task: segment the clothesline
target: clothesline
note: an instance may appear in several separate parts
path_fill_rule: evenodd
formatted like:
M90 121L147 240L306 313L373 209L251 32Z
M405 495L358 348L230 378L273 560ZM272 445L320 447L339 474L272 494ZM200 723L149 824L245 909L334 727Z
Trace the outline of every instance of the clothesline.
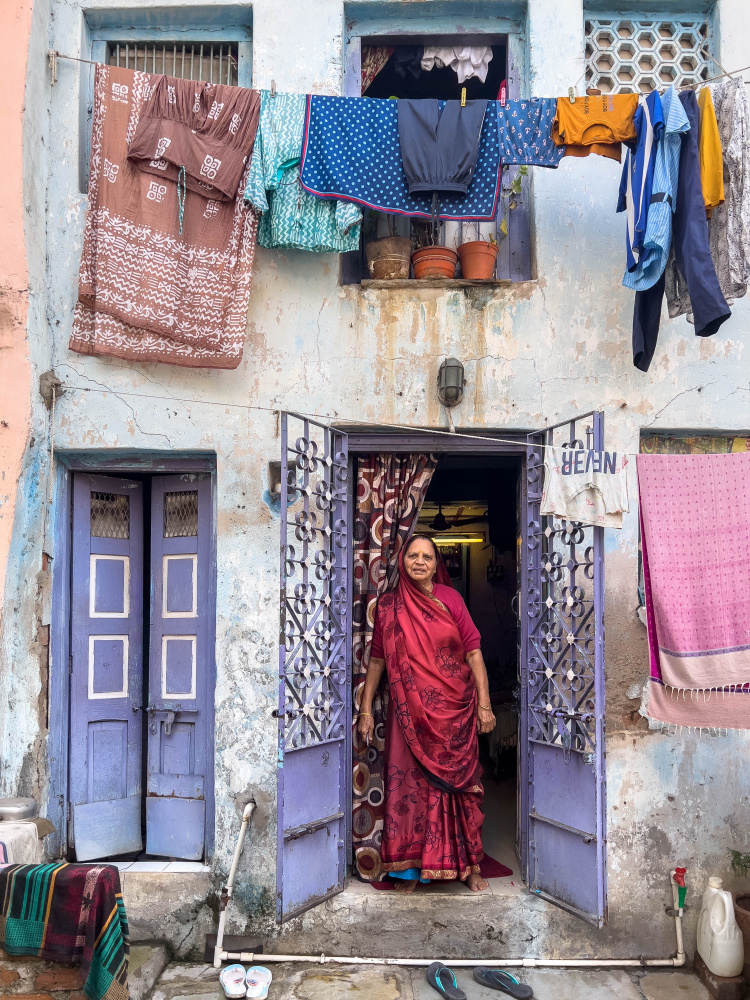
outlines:
M428 433L433 435L444 436L454 440L467 439L498 444L524 445L523 441L516 438L511 438L445 430L377 421L369 421L359 418L345 419L338 415L310 413L303 410L295 409L287 412L314 420L334 421L338 424L345 424L414 433ZM137 398L156 399L171 402L179 402L254 410L277 414L284 412L277 407L262 406L255 404L243 404L152 394L135 393L124 390L104 389L97 387L84 387L64 383L57 389L58 393L69 390L88 392L111 393L116 396L129 396ZM536 442L529 446L539 450L549 447L560 448L560 445L549 445ZM549 428L543 427L536 430L527 431L526 434L542 434ZM638 452L618 452L618 454L636 458ZM570 421L562 421L561 423L573 422L580 418L573 417Z
M48 52L48 56L53 75L53 83L56 82L56 68L55 63L57 59L64 59L90 65L101 65L101 62L63 54L56 50L50 49ZM707 84L726 77L733 77L750 70L750 65L745 67L731 71L725 71L720 74L709 77L694 84L685 85L679 89L683 90L694 89ZM585 74L582 75L571 90L576 87ZM750 83L750 81L742 81L745 83Z

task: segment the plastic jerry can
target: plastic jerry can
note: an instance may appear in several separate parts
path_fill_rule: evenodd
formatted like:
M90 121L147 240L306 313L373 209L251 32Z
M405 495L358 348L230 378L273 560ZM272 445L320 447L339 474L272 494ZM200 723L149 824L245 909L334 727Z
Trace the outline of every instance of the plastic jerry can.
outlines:
M744 962L744 945L742 935L735 918L732 894L722 889L722 880L712 876L703 895L703 900L698 922L697 939L697 950L709 969L714 975L722 977L733 977L741 974Z

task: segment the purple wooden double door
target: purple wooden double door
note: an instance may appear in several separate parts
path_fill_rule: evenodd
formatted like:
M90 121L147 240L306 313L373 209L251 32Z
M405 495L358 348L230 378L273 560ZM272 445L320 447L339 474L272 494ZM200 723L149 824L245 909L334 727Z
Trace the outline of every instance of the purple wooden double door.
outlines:
M206 475L154 476L148 482L76 473L74 480L70 679L71 697L69 777L70 813L69 840L79 862L143 850L155 855L196 860L203 858L212 778L210 736L213 732L212 689L212 532L210 476Z
M546 444L575 449L603 450L603 415L597 412L529 435L519 497L519 576L521 721L519 734L518 847L523 876L533 892L600 927L606 920L606 867L604 709L604 530L540 514ZM277 920L285 920L343 890L351 848L351 578L358 568L350 565L355 482L347 478L347 435L294 414L282 414L281 567L281 630L279 684ZM450 447L471 454L471 438Z

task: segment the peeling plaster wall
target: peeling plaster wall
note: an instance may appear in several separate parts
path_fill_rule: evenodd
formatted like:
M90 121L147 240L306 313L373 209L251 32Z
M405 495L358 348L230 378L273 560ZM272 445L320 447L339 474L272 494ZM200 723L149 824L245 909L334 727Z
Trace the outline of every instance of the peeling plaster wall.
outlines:
M3 120L4 181L0 198L0 271L3 275L5 306L0 321L0 598L0 796L18 794L40 797L46 782L45 725L49 638L49 606L50 562L43 557L47 480L48 415L37 389L39 375L50 367L51 354L46 318L46 223L49 84L47 62L50 8L48 0L16 4L4 23L8 52L3 67L7 98ZM14 325L5 325L11 311Z
M40 116L49 105L49 149L55 152L47 193L46 245L47 317L54 370L70 387L56 407L55 449L215 450L217 455L216 868L227 871L244 801L253 793L259 805L240 870L232 928L271 928L274 895L276 740L275 706L278 581L278 519L264 502L269 462L279 457L277 409L305 411L344 421L381 421L417 426L446 426L433 390L439 361L451 353L465 361L468 386L455 420L462 428L531 428L596 408L604 409L607 447L636 452L641 428L750 429L750 386L745 345L750 326L748 300L736 303L733 317L713 339L697 340L687 320L664 321L650 374L633 369L630 351L632 294L620 287L624 262L624 222L614 214L620 171L609 159L566 159L558 170L533 172L533 205L538 280L497 290L368 290L340 286L338 257L258 250L244 362L236 372L205 372L84 357L67 352L86 202L78 186L78 63L60 62L57 87L36 90ZM709 872L727 876L727 847L745 848L748 738L650 734L637 712L647 661L645 628L636 620L637 514L634 507L621 532L608 532L606 581L610 928L600 934L538 900L524 903L523 920L501 906L495 918L511 922L506 953L668 954L674 946L672 925L663 915L669 866L685 862L697 889ZM44 461L28 461L22 480L23 512L16 514L6 600L22 610L4 623L5 670L12 661L13 738L3 742L4 790L42 788L39 655L29 642L35 611L28 591L42 563ZM340 94L344 19L340 0L290 5L258 0L253 5L255 86ZM528 0L530 90L538 94L562 92L583 73L583 10L578 0ZM292 923L289 930L300 943L334 939L355 950L368 944L364 929L338 934L339 923L353 921L351 903L338 899ZM716 55L729 68L750 64L750 15L743 0L720 0L716 14L722 44ZM76 56L82 36L82 12L78 3L51 0L49 46ZM153 896L138 890L153 916L170 908L170 893L155 886ZM34 365L45 370L42 310L31 349ZM418 6L412 1L382 6L389 12ZM401 947L419 952L422 931ZM394 915L388 927L403 942L403 929ZM40 422L37 455L48 445ZM685 11L665 0L661 9Z

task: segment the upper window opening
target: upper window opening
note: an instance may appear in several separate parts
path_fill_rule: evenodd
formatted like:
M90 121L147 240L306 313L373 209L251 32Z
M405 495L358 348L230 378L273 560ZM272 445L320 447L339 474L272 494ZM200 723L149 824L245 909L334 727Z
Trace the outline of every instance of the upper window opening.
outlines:
M238 45L229 43L223 44L188 42L156 43L122 42L110 41L107 45L107 64L155 74L162 74L183 79L236 86L238 82Z
M672 86L681 87L694 85L709 76L708 35L708 23L703 18L687 20L651 20L647 21L627 19L586 20L586 85L590 88L597 88L604 93L649 93Z
M479 76L471 76L461 84L456 70L448 66L434 66L429 70L421 69L419 58L414 58L415 51L424 47L412 45L386 46L373 46L363 45L362 54L363 68L369 61L375 66L390 52L385 63L372 80L363 79L362 96L379 98L460 100L465 87L467 100L480 99L497 99L501 86L507 75L506 62L506 46L502 44L488 44L473 47L491 49L492 56L487 64L484 82ZM463 47L467 44L460 39L454 39L445 44Z

